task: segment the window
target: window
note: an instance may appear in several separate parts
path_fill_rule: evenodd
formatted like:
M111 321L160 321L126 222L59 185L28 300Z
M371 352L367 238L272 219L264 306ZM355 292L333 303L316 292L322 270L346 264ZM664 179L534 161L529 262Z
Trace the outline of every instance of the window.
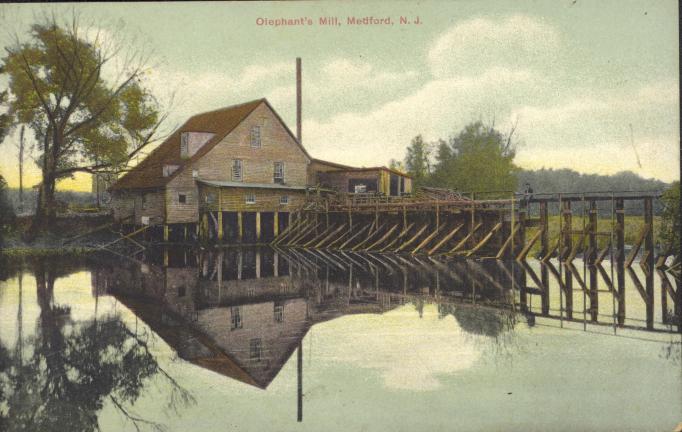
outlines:
M146 194L142 194L141 197L141 208L146 210L147 204Z
M255 338L250 340L250 359L257 362L261 361L262 357L262 339L260 338Z
M289 199L288 195L284 195L280 197L280 204L283 205L287 205L289 203Z
M242 181L243 162L239 159L234 159L232 165L232 180L235 181Z
M284 306L280 303L275 303L274 306L274 321L279 323L283 322L283 312Z
M366 185L362 184L359 184L354 186L354 193L365 193L367 192L367 188Z
M179 169L179 166L177 165L164 165L163 168L163 177L168 177L172 175L173 173Z
M273 174L274 180L273 178L274 183L283 184L284 182L284 166L283 162L274 162L274 176Z
M248 204L255 204L256 202L256 198L255 194L247 194L245 197L245 203Z
M211 204L215 203L217 198L217 194L214 192L208 192L205 196L205 200L207 204Z
M251 129L251 141L250 139L251 148L261 148L261 131L260 126L253 126Z
M185 286L181 286L179 287L178 288L178 297L184 297L186 294L186 288Z
M178 202L181 204L186 204L187 200L187 198L186 194L178 194Z
M231 314L231 330L241 329L242 327L241 307L232 307L230 308Z

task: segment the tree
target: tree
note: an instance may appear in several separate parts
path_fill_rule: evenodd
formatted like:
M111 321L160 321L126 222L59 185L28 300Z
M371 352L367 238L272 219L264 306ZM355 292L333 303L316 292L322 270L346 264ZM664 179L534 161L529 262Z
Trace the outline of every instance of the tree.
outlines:
M18 156L19 180L19 213L23 212L24 206L23 173L24 169L25 153L25 125L22 125L20 129L20 134L19 143L17 144Z
M418 135L413 138L407 149L405 160L405 168L409 174L413 177L413 187L418 187L425 184L430 174L431 169L429 159L431 152L429 144L425 143L421 135Z
M663 194L661 198L663 205L660 230L659 233L664 248L670 253L676 256L679 261L680 257L680 181L675 181Z
M159 114L157 101L142 85L142 78L148 58L143 52L126 52L98 32L89 36L90 29L83 29L76 15L68 24L62 25L53 17L46 17L40 22L31 26L28 41L22 41L17 35L12 46L6 48L7 54L2 60L2 73L6 75L9 83L9 112L15 124L25 124L33 130L37 143L37 162L41 169L42 181L40 185L33 231L51 227L56 214L55 199L55 187L58 180L71 177L78 172L90 173L120 171L131 158L151 142L165 116ZM104 78L117 73L114 79Z
M0 244L2 244L2 238L4 233L8 231L9 227L13 224L14 220L14 212L12 207L7 196L7 184L3 176L0 174Z
M432 183L437 186L466 191L515 191L517 182L516 175L518 169L513 162L515 155L515 146L512 140L514 129L508 134L503 134L491 126L485 126L481 121L468 124L456 137L451 138L448 143L441 141L438 145Z

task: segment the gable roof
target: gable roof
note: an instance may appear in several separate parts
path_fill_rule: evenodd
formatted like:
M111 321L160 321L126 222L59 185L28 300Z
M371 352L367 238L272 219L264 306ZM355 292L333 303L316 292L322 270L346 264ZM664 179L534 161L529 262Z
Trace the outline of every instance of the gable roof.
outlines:
M307 157L311 159L307 152L298 141L291 131L265 98L264 98L195 115L191 117L143 160L113 184L109 190L158 188L164 186L182 171L184 167L201 158L220 142L254 111L261 103L265 103ZM182 132L208 132L216 135L207 142L190 158L181 158L180 151L181 136ZM176 165L180 167L169 176L163 177L163 165Z

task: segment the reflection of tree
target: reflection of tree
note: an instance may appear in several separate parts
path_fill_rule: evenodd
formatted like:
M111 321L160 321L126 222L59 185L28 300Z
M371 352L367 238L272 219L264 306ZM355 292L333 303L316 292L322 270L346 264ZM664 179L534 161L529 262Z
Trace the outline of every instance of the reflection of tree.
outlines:
M138 431L145 426L155 429L162 429L162 425L145 419L134 413L131 407L139 397L145 381L160 373L181 397L171 403L183 400L188 403L192 401L191 396L161 369L142 339L128 330L120 318L109 316L104 319L75 322L70 318L70 308L56 305L53 300L55 276L55 262L45 260L35 266L38 305L40 309L36 336L18 344L13 353L0 345L0 408L0 426L0 430L43 431L99 431L97 415L108 400Z

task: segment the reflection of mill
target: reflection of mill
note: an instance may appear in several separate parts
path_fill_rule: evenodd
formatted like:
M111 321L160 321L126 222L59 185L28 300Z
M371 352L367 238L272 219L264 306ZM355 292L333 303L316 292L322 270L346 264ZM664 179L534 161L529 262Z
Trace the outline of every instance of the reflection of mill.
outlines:
M655 320L653 298L642 285L638 273L630 271L628 280L614 288L609 271L600 265L580 271L574 266L546 262L533 264L486 260L439 261L431 258L321 251L228 248L196 252L188 249L159 251L148 254L143 264L129 262L108 270L98 270L94 276L98 289L104 287L137 314L185 360L218 373L263 389L267 388L293 354L297 351L298 417L302 418L302 340L314 324L352 313L381 313L403 304L414 304L418 311L423 303L437 303L442 314L452 313L464 331L493 336L510 328L521 314L531 326L541 320L579 323L640 331L679 332L679 288L675 291L664 273L660 273L661 307L660 321ZM614 314L600 313L599 295L612 297ZM639 295L645 300L643 325L637 318ZM674 313L667 313L670 296L675 307ZM534 307L534 299L539 299L540 308ZM626 317L626 299L631 306ZM607 289L597 289L602 282Z

